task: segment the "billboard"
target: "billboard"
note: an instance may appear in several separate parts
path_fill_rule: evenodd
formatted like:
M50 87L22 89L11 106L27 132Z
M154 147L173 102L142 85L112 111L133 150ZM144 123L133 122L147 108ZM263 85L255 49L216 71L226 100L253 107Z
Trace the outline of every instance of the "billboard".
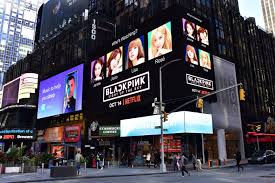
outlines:
M157 17L146 21L146 26L138 27L113 41L111 45L105 47L106 49L99 50L97 54L90 58L91 65L90 78L91 82L89 89L92 95L88 95L90 115L91 120L108 121L104 116L106 112L118 112L121 119L131 118L139 116L147 116L152 114L153 109L148 107L153 103L155 98L159 98L159 68L165 65L162 71L162 90L163 101L172 100L177 101L166 105L168 111L182 104L181 98L198 95L205 95L215 90L214 71L211 49L211 37L208 32L209 22L203 18L189 13L179 8L178 11L164 11ZM142 110L136 112L140 106ZM103 119L97 119L101 115ZM172 60L179 60L176 62Z
M38 119L62 114L69 113L77 111L82 110L82 96L83 74L83 69L85 65L81 64L52 77L47 79L40 82L39 92L37 117Z
M164 134L188 133L198 133L211 134L213 133L212 116L211 114L206 114L191 112L183 111L179 111L181 112L177 112L169 114L168 121L165 122L163 128L165 129ZM121 120L120 123L121 137L136 136L156 135L160 135L160 115L154 115L150 116L129 119Z
M78 15L82 13L86 9L88 9L89 1L90 0L50 0L44 5L43 9L41 25L40 34L40 38L45 36L47 35L49 36L51 32L55 32L55 29L58 30L63 27L71 21L74 15Z
M10 82L3 86L3 90L2 103L2 107L4 107L8 105L15 104L17 104L18 98L18 94L19 88L20 78L18 78Z
M24 73L19 77L9 82L4 85L3 86L2 100L1 107L4 107L10 105L19 103L19 100L22 99L30 98L31 93L34 93L38 86L38 74L34 73Z

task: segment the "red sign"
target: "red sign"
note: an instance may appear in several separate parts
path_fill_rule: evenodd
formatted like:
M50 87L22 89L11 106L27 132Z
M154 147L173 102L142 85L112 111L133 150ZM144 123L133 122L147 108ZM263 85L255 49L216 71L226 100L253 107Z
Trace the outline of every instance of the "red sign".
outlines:
M15 136L13 135L5 135L4 134L3 139L15 139Z
M79 125L74 125L70 126L65 126L64 129L65 134L64 139L65 142L78 142L81 136L81 126Z
M165 135L164 138L164 152L181 152L181 140L179 139L174 139L174 136L172 135Z

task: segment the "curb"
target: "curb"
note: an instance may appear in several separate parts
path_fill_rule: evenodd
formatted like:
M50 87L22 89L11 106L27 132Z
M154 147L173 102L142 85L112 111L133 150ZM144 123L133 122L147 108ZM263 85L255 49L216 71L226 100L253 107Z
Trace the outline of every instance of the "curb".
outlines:
M153 175L170 174L175 173L179 173L177 172L172 171L168 171L163 173L162 172L150 173L146 173L132 174L128 174L112 175L108 175L90 176L82 176L68 177L52 178L40 179L32 180L20 181L10 182L13 183L25 183L32 182L55 181L63 180L80 179L93 179L100 178L117 177L125 177L136 176ZM214 167L208 168L203 168L206 170L214 169L231 168L237 166L235 165L229 165L227 166ZM245 163L241 165L247 165L247 163Z
M10 182L13 183L24 183L33 182L50 181L66 180L77 179L91 179L100 178L117 177L122 177L133 176L137 176L152 175L163 174L178 173L176 172L168 172L160 173L162 172L159 172L155 173L147 173L133 174L129 174L113 175L108 175L92 176L87 176L77 177L79 176L73 177L68 177L54 178L44 179L30 180L22 181Z

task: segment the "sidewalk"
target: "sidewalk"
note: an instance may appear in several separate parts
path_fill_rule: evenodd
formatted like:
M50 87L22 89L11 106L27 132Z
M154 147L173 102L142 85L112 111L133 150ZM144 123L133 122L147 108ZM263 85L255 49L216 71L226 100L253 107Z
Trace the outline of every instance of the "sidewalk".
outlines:
M50 170L45 168L44 173L42 173L40 168L36 173L12 174L0 174L1 183L14 182L33 182L48 181L59 180L74 179L89 178L110 177L131 176L148 175L157 174L161 174L159 168L150 168L141 166L141 167L128 168L114 167L106 168L102 170L91 168L87 168L85 171L82 167L81 171L81 175L80 175L76 177L56 178L51 178L50 175ZM231 167L236 165L235 161L230 161L226 165L218 166L214 166L210 168L218 168ZM176 173L172 171L172 167L167 167L167 172L165 173ZM188 165L187 169L192 170L192 164L188 164ZM208 169L208 165L206 164L201 167L204 169Z

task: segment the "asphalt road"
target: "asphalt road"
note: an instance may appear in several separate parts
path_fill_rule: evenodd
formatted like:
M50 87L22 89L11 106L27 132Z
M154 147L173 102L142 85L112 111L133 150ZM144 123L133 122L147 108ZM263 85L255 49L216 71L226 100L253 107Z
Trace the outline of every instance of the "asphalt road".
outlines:
M161 174L142 176L127 176L119 177L97 178L91 178L75 179L60 181L53 181L56 183L84 183L89 182L104 183L157 183L172 182L197 183L195 182L202 183L261 183L275 183L275 164L271 164L267 165L249 165L245 166L244 171L238 173L236 168L224 168L220 169L204 170L201 172L190 171L191 176L182 177L180 172L167 174ZM52 180L48 182L53 182Z

